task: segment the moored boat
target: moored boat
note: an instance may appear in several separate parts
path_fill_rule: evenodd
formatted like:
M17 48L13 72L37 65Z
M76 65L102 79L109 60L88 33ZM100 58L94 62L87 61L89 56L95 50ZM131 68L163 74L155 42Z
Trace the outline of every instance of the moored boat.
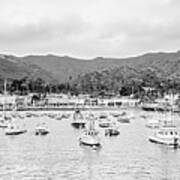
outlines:
M174 123L173 119L172 118L173 108L172 111L170 113L170 118L171 119L167 118L163 121L162 122L160 127L150 136L149 137L149 141L156 143L168 145L174 146L178 146L180 144L179 140L180 138L179 133L175 124Z
M73 117L73 122L72 120L71 125L75 128L79 129L80 128L85 128L86 122L86 121L81 113L79 109L78 109L74 112Z
M128 117L121 117L117 119L118 122L123 123L130 123L130 118Z
M4 128L8 127L9 122L8 122L3 119L1 119L0 122L0 128Z
M176 126L170 125L166 125L164 126L163 126L156 131L155 131L153 135L149 136L149 141L156 143L168 145L177 146L179 145L179 133L176 128Z
M155 119L151 120L150 119L146 125L146 127L151 128L153 129L161 127L160 126L160 121Z
M49 130L45 123L41 123L43 124L38 124L36 128L35 129L35 135L45 135L49 134L50 131Z
M104 119L106 120L101 120L99 123L99 127L103 128L107 128L110 127L112 122L108 119Z
M120 134L120 133L119 129L115 126L114 126L107 128L105 131L105 136L116 136Z
M17 135L22 134L27 132L27 130L23 128L19 128L21 127L14 125L16 124L9 124L7 128L5 130L5 134L8 135Z
M93 115L90 119L89 117L89 121L88 119L89 123L87 129L84 130L80 138L79 139L80 144L88 146L95 147L101 146L101 141L99 136L99 132L95 129L95 118L94 120Z

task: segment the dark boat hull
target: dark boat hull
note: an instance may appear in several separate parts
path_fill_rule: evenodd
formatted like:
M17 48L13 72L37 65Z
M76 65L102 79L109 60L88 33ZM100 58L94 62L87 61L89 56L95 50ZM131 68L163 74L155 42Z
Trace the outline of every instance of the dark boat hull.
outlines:
M85 128L86 123L84 122L72 122L71 124L74 128L78 129L83 128Z
M50 133L47 131L43 131L45 132L36 132L35 135L46 135Z
M99 127L103 128L107 128L111 125L109 124L99 124Z
M105 131L105 135L108 136L116 136L120 134L121 133L117 130L109 129Z
M25 131L13 132L7 132L4 134L9 135L19 135L27 132L26 129Z

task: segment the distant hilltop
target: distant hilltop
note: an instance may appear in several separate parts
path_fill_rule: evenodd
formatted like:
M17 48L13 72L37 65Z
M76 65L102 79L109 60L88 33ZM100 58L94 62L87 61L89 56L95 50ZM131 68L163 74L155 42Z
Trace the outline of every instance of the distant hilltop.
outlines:
M40 78L48 82L65 82L71 80L77 79L78 75L82 76L86 74L86 73L90 73L96 71L101 72L104 70L110 71L116 68L129 67L125 70L129 71L130 69L136 71L140 71L148 69L161 73L161 75L168 77L180 77L180 51L175 52L167 53L166 52L150 53L139 56L126 58L108 58L98 57L94 59L89 60L73 58L68 56L44 55L31 55L23 57L19 57L11 55L7 55L1 54L0 57L0 79L19 79L23 77L23 76L27 76L33 79Z

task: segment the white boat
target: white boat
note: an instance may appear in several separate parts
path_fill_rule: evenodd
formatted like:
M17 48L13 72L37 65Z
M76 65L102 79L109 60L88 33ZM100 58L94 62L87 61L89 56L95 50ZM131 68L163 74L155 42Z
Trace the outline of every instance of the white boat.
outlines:
M94 120L93 116L87 121L89 121L89 125L88 125L87 129L84 130L80 138L79 137L80 144L87 145L85 146L90 146L94 147L101 146L101 141L99 136L99 132L95 129L95 118Z
M79 109L76 109L73 115L73 121L71 123L72 126L79 129L80 128L85 128L86 122L86 121L83 116Z
M27 132L27 130L23 128L21 128L18 126L14 124L9 124L7 128L5 130L5 134L8 135L17 135L22 134Z
M179 132L177 130L176 126L170 125L165 125L163 126L157 130L155 131L153 135L149 136L149 141L156 143L170 145L177 146L179 143Z
M146 127L151 128L153 129L161 127L160 126L160 121L155 119L151 120L150 119L146 125Z
M45 135L49 133L50 132L48 128L45 123L41 123L43 124L38 124L36 128L35 129L35 135Z
M165 144L165 145L178 146L180 142L179 141L180 138L179 133L176 127L172 118L172 115L173 109L170 113L170 119L167 119L167 118L164 120L162 125L150 136L149 137L149 141L156 143Z

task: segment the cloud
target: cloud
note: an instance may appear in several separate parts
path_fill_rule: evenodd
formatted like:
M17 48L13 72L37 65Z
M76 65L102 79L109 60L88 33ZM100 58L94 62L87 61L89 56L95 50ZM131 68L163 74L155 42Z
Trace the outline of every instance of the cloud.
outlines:
M1 25L0 32L0 45L1 53L7 52L21 55L31 53L47 53L66 54L81 57L108 56L118 57L138 54L147 52L153 50L164 50L178 50L180 43L180 23L177 17L179 17L180 13L178 8L179 0L163 0L159 1L155 0L100 0L75 0L33 0L29 1L19 0L0 0L0 21Z

